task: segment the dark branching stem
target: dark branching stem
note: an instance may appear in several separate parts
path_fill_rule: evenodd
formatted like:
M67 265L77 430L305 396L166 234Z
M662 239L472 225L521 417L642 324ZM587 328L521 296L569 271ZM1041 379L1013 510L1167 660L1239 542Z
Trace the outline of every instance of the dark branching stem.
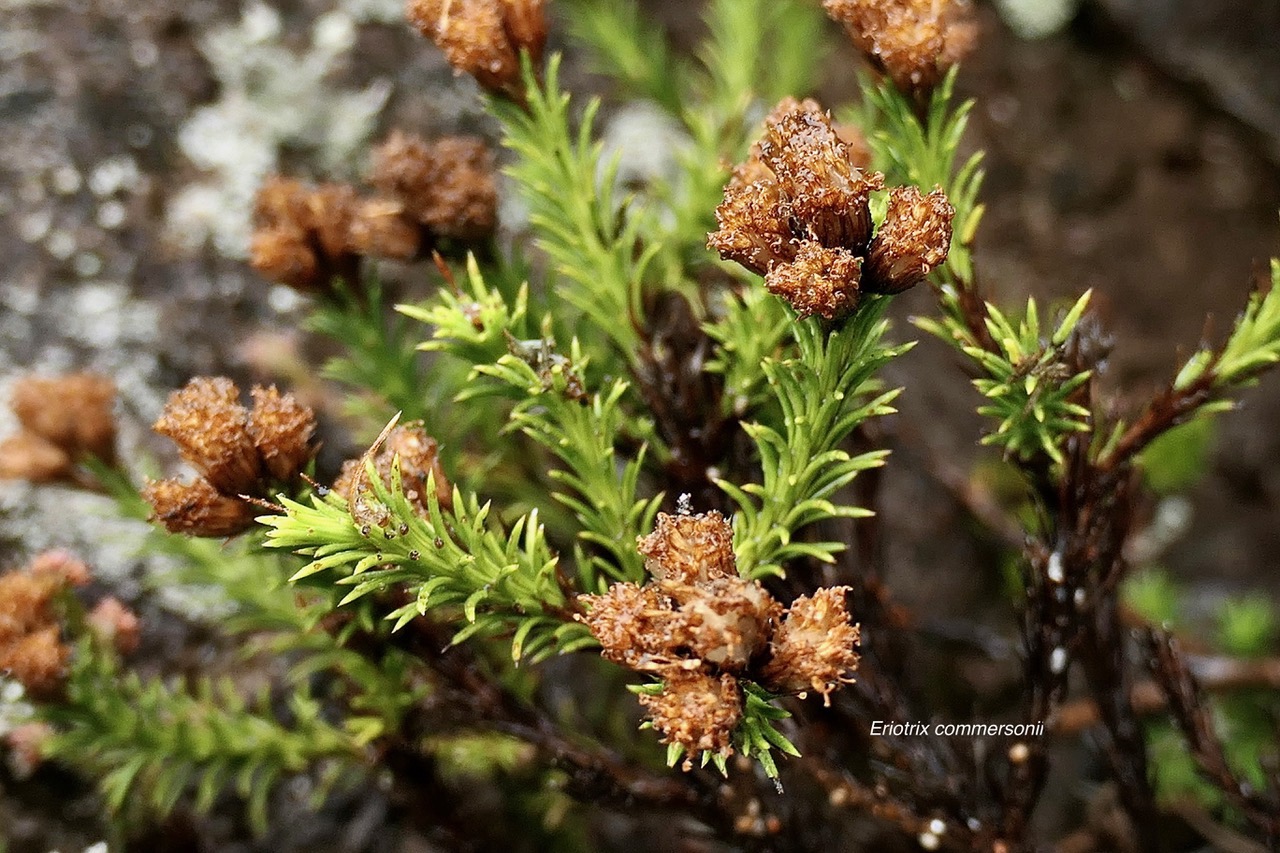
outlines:
M440 716L452 717L457 725L484 727L507 734L533 745L547 762L568 772L567 793L584 802L622 808L675 809L689 813L712 826L723 827L727 821L714 796L699 789L691 777L686 779L650 773L599 744L582 742L567 737L553 719L537 706L525 702L487 675L483 664L468 647L451 645L448 630L420 616L401 631L407 650L426 663L441 679L439 694L416 714L409 727L437 723Z
M1211 369L1207 369L1194 381L1184 389L1167 388L1150 401L1138 418L1123 433L1110 452L1096 463L1100 473L1113 473L1122 466L1132 462L1136 455L1156 438L1170 429L1184 422L1212 398L1213 386L1216 376Z
M1168 633L1150 627L1140 633L1141 645L1148 658L1147 662L1152 674L1166 695L1170 710L1203 774L1222 792L1226 800L1261 833L1270 849L1280 847L1280 789L1273 778L1267 790L1259 791L1239 778L1228 762L1223 746L1214 729L1212 711L1176 642Z

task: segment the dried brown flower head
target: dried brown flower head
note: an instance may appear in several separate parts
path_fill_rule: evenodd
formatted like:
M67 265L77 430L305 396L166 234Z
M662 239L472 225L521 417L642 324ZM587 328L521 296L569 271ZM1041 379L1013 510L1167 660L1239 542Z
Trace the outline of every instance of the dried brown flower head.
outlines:
M423 227L408 215L403 202L391 199L375 198L360 202L351 224L349 238L351 248L356 254L408 261L418 256L424 244Z
M725 577L738 577L732 545L733 537L732 526L718 510L701 514L658 514L653 533L638 539L638 552L645 557L645 569L657 579L687 585L691 585Z
M831 18L842 24L854 43L880 71L889 77L900 90L919 98L926 96L972 47L976 37L976 29L969 17L969 4L960 0L824 0L824 7Z
M865 150L850 145L815 101L786 99L766 118L764 138L753 149L749 160L735 169L716 213L719 229L709 235L708 246L756 273L766 275L769 289L789 302L801 316L816 314L830 320L847 315L857 304L860 282L860 257L871 237L870 193L883 188L883 175L865 170Z
M761 161L774 175L785 211L806 233L793 235L799 239L810 238L825 246L846 248L855 251L863 249L870 238L872 223L868 203L870 191L883 189L883 175L863 171L855 158L858 154L836 132L827 114L811 99L800 103L785 104L786 109L776 109L766 124L766 133L759 146Z
M0 443L0 479L22 479L37 483L75 480L76 464L90 456L108 464L114 464L116 428L113 411L116 391L111 379L90 373L76 373L53 377L23 377L14 384L11 404L22 430Z
M24 480L33 483L52 483L74 480L74 462L68 453L40 436L24 431L0 441L0 479Z
M817 315L831 320L849 314L857 304L862 276L862 259L844 248L826 248L813 241L803 241L793 263L774 266L765 277L766 288L789 303L800 316Z
M339 476L332 488L346 500L353 518L358 524L382 527L390 522L391 511L377 499L368 476L367 461L371 459L381 481L390 489L394 459L399 459L401 483L406 500L424 517L429 513L428 480L433 478L436 498L443 508L452 507L452 488L438 459L438 443L426 433L419 422L394 427L361 458L344 462Z
M770 659L763 669L763 683L771 689L783 692L799 692L812 689L822 694L828 704L830 693L849 680L860 662L856 650L860 637L859 627L851 622L845 600L848 587L830 587L817 590L812 596L801 596L794 601L773 636Z
M433 236L464 241L479 240L491 234L496 226L497 206L497 188L493 155L483 140L475 137L445 137L430 143L419 137L396 131L374 151L371 181L383 193L401 202L406 213L427 227Z
M254 404L249 414L247 426L250 437L268 473L278 481L287 482L297 478L315 453L311 442L316 426L314 411L300 403L290 394L280 394L274 385L269 387L255 386L250 391Z
M92 456L109 463L115 459L116 426L113 412L116 393L114 382L104 376L88 373L77 373L48 378L24 377L14 384L12 402L13 411L26 431L39 435L66 452L74 458Z
M255 493L263 475L263 466L249 429L249 412L239 403L240 393L234 382L224 377L196 377L181 389L172 393L160 417L153 426L154 431L169 438L177 445L182 458L194 467L218 492L230 496Z
M693 656L704 663L729 672L741 672L767 644L775 619L781 615L782 608L758 582L746 580L736 576L723 577L695 586L680 586L665 582L659 584L680 606L680 644L688 647Z
M732 735L742 716L742 696L737 680L731 675L714 676L702 672L676 670L667 675L662 691L655 695L640 695L640 702L646 709L655 729L661 733L663 743L682 745L685 751L684 770L692 769L692 757L704 751L716 752L726 757L732 754Z
M100 601L87 616L88 627L103 643L113 646L120 655L131 655L137 648L141 639L141 627L137 615L114 597L107 597Z
M315 451L311 441L315 428L314 413L289 394L282 394L274 387L254 386L250 391L255 404L250 412L240 402L240 390L231 380L220 377L197 377L171 396L153 429L177 443L181 456L202 474L190 484L175 480L150 481L144 488L143 497L152 507L151 519L172 532L214 537L233 536L251 527L258 510L246 497L267 495L275 484L288 484L298 478Z
M206 479L198 478L189 483L171 479L147 482L142 491L142 496L152 509L150 520L163 526L171 532L194 536L219 538L235 536L253 526L255 517L259 513L252 504L238 498L221 494Z
M683 621L675 612L673 602L654 585L641 586L630 583L615 583L604 594L583 596L580 601L588 610L581 618L602 646L602 657L637 671L659 671L681 665L676 651L686 640Z
M62 682L71 650L60 641L60 628L56 625L48 625L23 635L0 649L0 672L5 672L22 684L26 691L34 697L41 698L55 695Z
M64 586L62 580L51 574L36 575L29 572L15 571L0 576L0 647L33 630L40 625L52 619L50 604L54 595Z
M522 94L519 55L521 49L528 52L535 66L540 60L547 33L543 0L407 0L406 13L409 22L437 45L457 72L471 74L485 89L519 99Z
M250 249L251 265L264 277L305 292L323 290L331 286L336 279L353 278L358 270L358 257L351 249L350 233L356 212L357 201L354 189L345 185L327 184L312 188L297 180L273 176L266 180L255 197L254 212L255 231Z
M51 571L34 574L28 570L0 575L0 673L8 674L22 684L27 692L38 699L54 695L60 687L70 650L62 643L53 602L56 595L67 587L67 578Z
M870 246L863 286L868 291L882 293L899 293L924 280L927 275L946 260L951 242L954 208L939 187L924 196L915 186L894 187L890 192L886 216Z
M729 756L734 732L743 715L743 681L786 693L813 689L826 696L846 682L857 665L858 627L850 623L845 605L846 587L820 589L812 596L798 598L786 612L760 583L738 576L732 546L732 527L720 513L659 515L654 532L637 542L652 578L646 584L615 582L603 594L578 596L581 612L576 616L602 645L602 657L624 666L660 677L664 683L641 694L641 701L666 744L678 744L686 750L686 771L694 755L707 750Z
M307 232L296 227L275 227L271 228L260 228L253 234L250 250L250 263L254 270L269 281L283 284L298 291L307 292L321 288L327 281L323 266L312 245Z
M890 195L888 217L873 240L869 195L885 188L882 174L866 171L866 142L846 128L837 130L815 101L786 99L766 118L764 138L753 148L750 159L735 169L716 212L719 229L709 235L708 247L766 278L766 289L787 301L801 317L815 315L835 321L856 309L861 292L897 293L919 282L946 258L950 243L950 221L955 212L939 189L923 197L915 188L894 188ZM875 256L876 279L870 276L870 254Z

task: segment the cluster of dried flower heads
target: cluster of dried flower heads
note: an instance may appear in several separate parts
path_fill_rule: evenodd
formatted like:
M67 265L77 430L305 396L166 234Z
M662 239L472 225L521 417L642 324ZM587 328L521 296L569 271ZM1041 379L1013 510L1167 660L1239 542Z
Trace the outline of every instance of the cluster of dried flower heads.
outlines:
M68 587L88 584L89 572L85 565L64 552L56 551L37 556L25 569L0 575L0 672L8 674L22 684L27 693L39 699L55 695L60 686L70 650L62 641L57 599Z
M659 515L654 531L637 544L652 579L643 585L617 582L605 594L580 596L587 613L579 616L602 646L602 657L634 670L652 673L663 679L662 691L640 698L665 743L682 745L688 759L704 750L731 755L733 733L743 715L742 679L750 679L777 693L819 692L825 697L849 680L858 663L859 627L849 621L844 587L825 588L797 599L786 609L758 582L740 577L732 547L732 527L721 513Z
M522 97L520 52L527 51L534 66L539 64L547 35L544 0L407 0L406 11L409 22L440 48L457 72L472 75L486 90L520 101Z
M976 28L968 16L969 5L959 0L824 0L824 7L831 18L843 25L850 38L880 72L888 76L899 90L921 99L933 90L951 67L957 64L972 48L976 39Z
M362 198L353 187L337 183L311 187L297 180L273 176L259 189L254 208L255 231L251 249L251 265L266 278L306 292L327 290L337 281L358 282L361 258L377 257L408 261L424 256L442 239L473 243L489 235L496 225L497 191L492 153L482 139L474 137L447 137L431 142L396 131L374 151L371 180L378 194Z
M73 588L87 586L92 579L88 565L65 550L53 550L37 555L23 568L0 575L0 675L11 677L21 685L25 695L42 702L59 699L72 649L64 639L63 622L83 624L98 642L122 655L132 654L140 643L141 627L137 616L116 598L108 596L97 603L81 622L66 619L66 609L79 606L67 593ZM11 766L20 778L30 775L43 761L43 746L53 734L53 728L43 721L33 721L15 727L5 735Z
M273 485L287 485L298 479L315 451L311 439L316 427L314 413L289 394L280 394L275 387L253 386L251 411L240 404L240 389L228 378L197 377L172 394L153 429L176 443L182 458L198 470L199 476L190 483L174 479L147 482L142 494L153 510L152 518L173 532L216 537L233 536L250 527L257 512L251 498L268 496Z
M815 314L832 321L853 311L862 292L897 294L915 285L945 260L950 246L954 209L939 188L925 195L913 186L891 188L884 221L874 233L869 194L884 188L884 175L866 170L858 145L842 135L815 101L783 100L765 121L765 136L753 147L749 159L735 168L716 213L719 229L709 235L708 247L764 277L768 290L789 302L801 317Z
M115 387L111 379L90 373L76 373L55 377L23 377L14 384L11 405L21 427L20 432L0 442L0 479L21 479L37 483L60 482L78 482L76 464L91 457L109 465L114 463L116 431L114 415Z
M392 511L375 496L369 473L370 463L384 486L391 488L393 465L398 461L403 494L411 506L424 518L429 513L429 484L434 484L436 501L444 508L452 507L452 487L445 475L438 456L438 442L426 433L420 421L389 428L360 459L345 460L332 489L345 499L354 522L362 526L385 527L392 519Z

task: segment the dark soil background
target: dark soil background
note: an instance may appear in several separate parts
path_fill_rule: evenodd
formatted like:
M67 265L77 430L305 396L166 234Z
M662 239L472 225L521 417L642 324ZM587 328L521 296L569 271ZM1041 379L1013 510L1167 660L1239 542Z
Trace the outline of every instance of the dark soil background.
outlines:
M987 6L980 9L984 39L960 78L963 91L980 99L967 144L987 151L986 214L977 251L984 285L1003 300L1067 298L1089 287L1116 343L1105 380L1121 406L1162 384L1204 335L1217 341L1241 306L1255 274L1280 248L1280 6L1274 0L1092 0L1066 29L1043 41L1020 41ZM166 452L145 431L169 391L199 372L273 379L298 347L299 303L208 243L194 246L174 234L173 209L184 188L208 179L179 146L181 129L199 107L225 99L231 84L202 47L211 32L233 25L254 8L223 0L170 4L157 0L0 0L0 394L20 372L98 369L121 384L124 447ZM1001 630L1008 625L991 550L931 473L940 463L963 471L980 456L974 400L947 349L926 341L889 370L888 381L908 388L884 439L895 449L879 500L890 583L903 602L940 620L980 616ZM1280 381L1271 380L1249 394L1243 409L1221 419L1210 471L1183 506L1186 521L1159 558L1205 602L1251 588L1280 599ZM339 11L355 38L323 74L323 85L344 94L389 83L373 137L394 126L425 133L492 132L469 81L454 79L436 51L393 20L396 4L348 1ZM138 578L151 567L131 556L137 530L100 517L100 502L63 491L0 486L0 560L7 566L50 544L77 547L95 564L104 583L142 608L154 648L199 644L202 635L185 627L186 600L142 597ZM254 844L232 819L217 819L203 831L217 850L426 850L432 847L386 823L386 803L373 791L311 817L284 796L274 834ZM10 852L83 849L100 837L81 787L51 772L21 783L7 769L0 772L0 849ZM279 4L281 45L305 55L314 21L334 9L330 0L287 0ZM279 164L297 174L341 173L302 132L280 141ZM658 0L648 3L682 46L697 41L701 2ZM832 64L825 101L847 98L856 58L849 51ZM922 288L895 307L899 318L932 310ZM577 89L605 86L585 73L571 52L566 80Z

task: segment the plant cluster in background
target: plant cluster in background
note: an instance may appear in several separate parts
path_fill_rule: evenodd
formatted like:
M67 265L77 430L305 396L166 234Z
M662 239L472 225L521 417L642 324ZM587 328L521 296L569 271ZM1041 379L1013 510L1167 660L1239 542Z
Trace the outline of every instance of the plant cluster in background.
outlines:
M682 816L664 830L795 850L830 847L827 829L855 816L881 844L997 852L1038 849L1032 818L1051 775L1049 739L1001 734L968 738L870 736L872 722L934 718L911 672L919 651L912 616L894 601L877 559L849 546L875 504L872 471L891 462L870 426L895 410L880 369L910 349L885 317L894 294L929 286L939 309L915 324L953 347L973 386L1009 499L971 502L975 515L1008 543L1022 689L998 708L1002 721L1095 740L1119 817L1085 824L1061 841L1071 849L1160 850L1172 845L1160 816L1174 812L1203 837L1280 844L1271 651L1275 614L1257 599L1224 603L1216 641L1196 649L1179 622L1179 596L1157 571L1159 526L1140 523L1149 491L1185 488L1181 448L1280 356L1280 263L1219 346L1203 345L1161 391L1137 408L1107 398L1096 381L1105 349L1086 294L1061 310L1003 306L979 287L971 245L980 221L981 155L958 157L970 105L953 97L958 60L977 42L967 3L892 0L710 0L705 40L693 59L676 58L634 1L565 0L570 32L624 93L656 103L685 138L673 170L627 185L594 134L599 100L581 106L562 90L542 0L413 0L407 19L487 91L486 108L501 127L505 173L528 212L528 241L499 245L495 156L478 139L423 140L398 131L375 151L368 189L259 174L250 253L256 270L310 298L309 327L339 347L323 374L341 385L364 451L327 470L315 459L324 421L291 394L255 385L247 405L231 379L199 376L173 395L156 425L196 475L132 484L115 453L110 380L86 375L27 380L13 401L23 431L0 444L2 476L107 491L125 514L157 524L149 546L175 561L174 581L218 587L230 605L219 623L262 679L144 677L128 667L147 625L90 584L90 569L56 552L0 577L0 731L27 772L50 760L96 779L120 837L182 809L204 814L238 798L258 831L271 824L273 791L302 777L318 806L338 788L372 780L444 843L593 850L601 818L642 810ZM826 111L810 95L832 26L822 7L869 58L859 105ZM435 287L390 310L377 261L419 261ZM502 820L474 821L452 792L476 777L495 791Z

